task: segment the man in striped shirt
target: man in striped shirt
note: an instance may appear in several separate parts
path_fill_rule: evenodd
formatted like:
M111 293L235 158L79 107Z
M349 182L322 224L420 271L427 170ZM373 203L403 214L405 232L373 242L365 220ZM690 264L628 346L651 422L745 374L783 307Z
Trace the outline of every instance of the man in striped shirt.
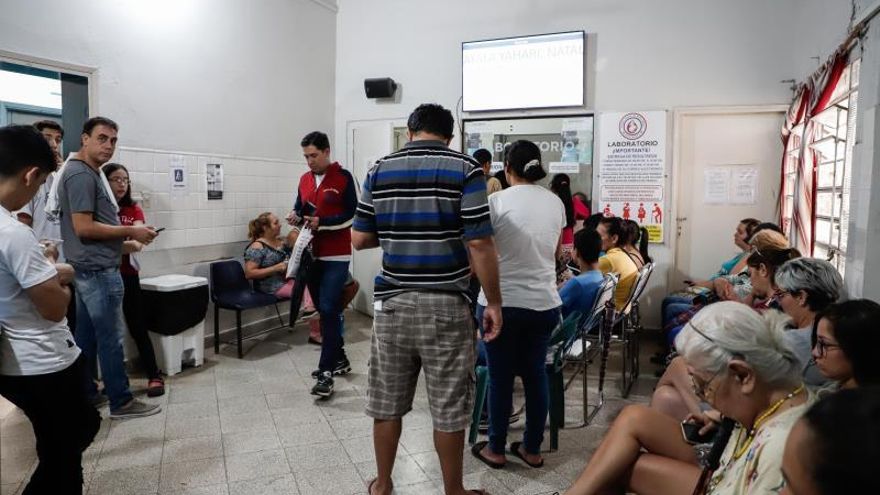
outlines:
M467 297L471 270L479 277L489 303L483 318L484 340L489 341L500 335L502 320L497 258L487 200L485 179L479 164L469 156L447 149L453 134L454 120L450 111L438 105L424 104L415 109L408 119L408 143L402 150L379 160L366 176L353 227L352 242L355 249L384 248L382 268L375 280L374 322L367 395L367 414L374 418L374 439L378 476L370 485L370 494L391 494L391 475L401 430L401 419L411 408L418 376L423 367L434 428L434 439L442 469L446 494L482 493L462 488L462 457L465 433L473 407L476 330Z

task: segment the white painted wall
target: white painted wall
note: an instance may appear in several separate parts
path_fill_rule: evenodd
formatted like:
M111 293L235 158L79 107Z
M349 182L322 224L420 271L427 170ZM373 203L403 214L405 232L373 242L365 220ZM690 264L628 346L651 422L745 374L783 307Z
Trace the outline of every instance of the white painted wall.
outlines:
M331 129L334 93L335 13L309 0L262 0L256 3L231 0L161 0L141 1L73 0L61 2L50 0L0 0L0 49L97 68L98 99L94 114L105 114L121 124L121 145L146 148L288 159L297 154L299 137L314 129Z
M252 2L229 0L64 0L0 0L0 51L94 68L92 114L106 115L120 124L119 150L114 158L131 168L134 190L151 194L150 205L145 210L149 222L168 228L142 256L142 275L181 273L207 274L206 261L242 255L247 221L266 209L282 215L290 208L298 176L306 171L298 142L307 132L317 129L333 134L336 21L335 0L263 0ZM183 198L171 198L168 193L168 166L170 154L182 153L187 161L192 194ZM223 201L206 201L204 165L210 160L225 164L226 192ZM271 314L246 313L246 323ZM233 324L227 318L222 325L227 328Z
M591 34L588 41L588 108L598 111L670 110L676 107L787 104L792 96L788 86L780 80L802 78L817 66L810 56L826 57L844 36L850 13L849 0L748 0L733 2L694 0L636 0L625 2L610 0L510 0L484 1L450 0L439 5L405 0L340 0L337 27L336 92L336 132L341 136L350 121L404 117L421 102L437 102L453 110L461 94L460 42L480 39L581 29ZM368 101L363 94L363 78L391 76L401 85L398 103ZM652 300L662 296L671 255L668 245L652 247L652 254L661 265L652 280ZM646 324L656 325L656 312L648 306ZM711 235L730 235L727 224ZM507 112L503 115L527 115L541 112Z

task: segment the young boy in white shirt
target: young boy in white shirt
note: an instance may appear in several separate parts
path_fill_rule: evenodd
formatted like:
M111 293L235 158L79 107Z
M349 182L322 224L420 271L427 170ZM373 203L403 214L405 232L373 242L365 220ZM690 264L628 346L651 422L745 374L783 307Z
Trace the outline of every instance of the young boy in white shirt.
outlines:
M83 451L90 445L100 426L100 415L89 402L83 385L85 373L83 359L64 318L71 295L68 286L73 278L73 269L65 265L57 265L45 255L32 229L17 220L12 213L28 203L56 165L52 150L38 131L29 126L7 126L0 129L0 395L22 409L32 423L36 441L39 464L23 494L52 493L81 494L83 479L81 462Z

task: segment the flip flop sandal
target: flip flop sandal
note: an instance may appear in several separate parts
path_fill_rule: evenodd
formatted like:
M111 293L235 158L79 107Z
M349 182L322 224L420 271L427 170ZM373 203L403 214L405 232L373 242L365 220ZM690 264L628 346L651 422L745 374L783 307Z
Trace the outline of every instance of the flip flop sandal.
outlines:
M509 453L520 459L529 466L533 468L538 468L543 467L544 463L543 459L538 463L532 463L527 460L520 450L520 446L522 445L522 442L514 442L510 444Z
M472 455L482 462L488 466L493 469L501 469L505 467L505 463L498 463L491 460L487 458L481 454L482 449L488 445L488 441L483 441L475 443L471 450Z
M372 489L375 484L377 483L378 479L379 478L373 478L368 484L368 495L373 495Z

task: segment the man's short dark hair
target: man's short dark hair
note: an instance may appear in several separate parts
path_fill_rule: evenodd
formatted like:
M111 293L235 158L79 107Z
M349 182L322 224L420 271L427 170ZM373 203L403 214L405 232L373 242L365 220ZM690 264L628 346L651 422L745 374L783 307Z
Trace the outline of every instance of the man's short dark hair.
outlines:
M0 128L0 176L5 178L12 177L28 167L37 166L43 173L48 174L56 169L55 155L46 140L36 128L30 125L14 125Z
M62 138L64 137L64 132L62 126L56 122L51 120L41 120L34 123L33 125L37 130L41 132L45 129L51 129L59 132Z
M425 132L437 135L449 140L453 137L454 119L452 113L440 105L436 104L422 104L415 109L409 116L407 124L409 130L413 133Z
M97 116L89 119L85 122L83 127L82 134L86 134L90 136L95 127L102 125L113 129L113 130L118 132L119 128L117 124L112 120L108 118L104 117Z
M306 135L301 142L301 147L313 146L321 151L327 151L330 147L329 137L324 133L319 131L313 131Z
M574 247L577 251L577 255L587 263L594 263L598 262L599 257L602 247L601 237L595 229L582 229L575 234L574 239Z
M492 153L486 149L482 148L475 151L473 155L474 159L479 163L483 165L487 163L491 163L492 159Z

